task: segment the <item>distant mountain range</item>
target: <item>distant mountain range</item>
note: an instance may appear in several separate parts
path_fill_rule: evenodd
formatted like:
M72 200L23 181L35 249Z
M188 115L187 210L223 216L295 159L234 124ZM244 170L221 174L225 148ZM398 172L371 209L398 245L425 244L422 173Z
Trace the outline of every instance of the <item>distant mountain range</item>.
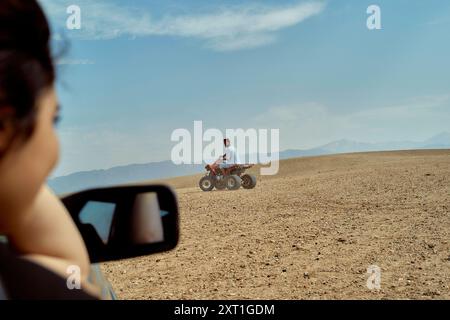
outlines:
M445 149L450 148L450 132L443 132L424 141L420 142L406 141L374 143L367 143L344 139L332 142L319 147L306 150L287 150L280 153L280 159L284 159L305 156L309 156L333 154L357 152L378 151L403 150L422 149Z
M145 164L134 164L116 167L104 170L96 170L79 172L64 176L54 178L49 181L49 185L56 193L61 194L67 193L95 187L107 186L147 180L161 179L200 173L204 171L204 165L176 165L169 161L164 161ZM354 141L345 139L332 142L319 147L305 150L287 150L280 152L280 159L284 159L308 156L371 151L405 150L418 149L445 149L450 148L450 132L443 132L424 141L420 142L407 141L378 143L367 143Z

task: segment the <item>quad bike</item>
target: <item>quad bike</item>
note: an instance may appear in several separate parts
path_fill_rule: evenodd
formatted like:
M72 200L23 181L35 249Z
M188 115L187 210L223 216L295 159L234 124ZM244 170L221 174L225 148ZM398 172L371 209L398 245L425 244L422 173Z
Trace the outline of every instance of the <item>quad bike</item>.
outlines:
M253 189L256 185L256 176L248 174L244 174L246 170L252 167L252 164L236 164L231 167L226 169L222 169L216 166L207 164L205 168L207 171L205 175L200 179L199 184L200 188L204 191L211 191L215 188L218 190L224 190L225 188L229 190L238 190L241 186L246 189Z

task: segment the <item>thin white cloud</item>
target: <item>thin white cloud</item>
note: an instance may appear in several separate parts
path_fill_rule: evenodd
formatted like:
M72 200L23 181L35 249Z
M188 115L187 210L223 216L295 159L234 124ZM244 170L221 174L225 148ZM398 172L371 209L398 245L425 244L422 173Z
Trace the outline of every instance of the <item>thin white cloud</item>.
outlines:
M400 104L368 109L363 109L347 113L338 113L326 106L314 102L295 105L271 107L253 118L258 127L271 128L279 128L282 142L281 149L298 148L311 148L335 140L346 138L368 142L378 142L396 140L423 140L437 133L448 130L448 123L450 123L450 115L448 111L450 106L450 94L414 97Z
M95 63L94 61L87 59L59 59L61 60L57 60L56 64L59 65L94 65Z
M254 48L263 46L268 45L276 41L276 36L269 34L252 34L248 35L243 35L236 37L232 37L224 38L226 37L215 38L211 39L208 43L208 47L214 50L219 51L232 51L249 48Z
M173 15L167 14L158 19L153 18L150 13L138 8L122 6L103 0L93 1L79 0L78 4L82 11L82 30L68 32L69 35L77 38L93 40L112 39L124 36L133 37L163 36L182 37L204 40L207 47L220 51L227 51L264 46L274 42L280 30L297 25L307 19L321 13L325 8L325 2L321 1L303 2L287 6L265 6L256 4L225 7L218 8L211 12L198 14ZM64 24L64 20L67 16L64 5L67 5L65 1L55 0L41 0L47 11L56 22Z

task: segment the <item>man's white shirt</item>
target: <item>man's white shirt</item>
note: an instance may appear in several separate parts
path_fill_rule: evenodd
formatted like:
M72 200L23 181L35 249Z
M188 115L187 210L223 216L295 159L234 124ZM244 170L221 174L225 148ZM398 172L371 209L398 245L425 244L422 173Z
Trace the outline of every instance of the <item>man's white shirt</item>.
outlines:
M238 155L234 147L233 146L229 146L225 148L225 163L228 164L240 164L240 160Z

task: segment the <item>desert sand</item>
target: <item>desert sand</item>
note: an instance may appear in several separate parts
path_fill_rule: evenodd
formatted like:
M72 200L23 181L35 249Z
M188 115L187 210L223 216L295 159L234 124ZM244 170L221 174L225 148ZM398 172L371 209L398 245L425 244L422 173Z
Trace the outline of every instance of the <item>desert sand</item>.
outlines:
M102 268L120 299L450 299L450 150L407 151L346 154L285 160L280 163L280 172L275 176L258 176L258 186L252 190L202 192L197 185L200 176L184 177L165 181L176 188L179 197L181 221L181 238L178 247L170 252L133 259L103 264ZM368 278L367 269L371 264L381 267L380 290L369 290L366 284ZM259 173L258 168L252 168L253 173Z

